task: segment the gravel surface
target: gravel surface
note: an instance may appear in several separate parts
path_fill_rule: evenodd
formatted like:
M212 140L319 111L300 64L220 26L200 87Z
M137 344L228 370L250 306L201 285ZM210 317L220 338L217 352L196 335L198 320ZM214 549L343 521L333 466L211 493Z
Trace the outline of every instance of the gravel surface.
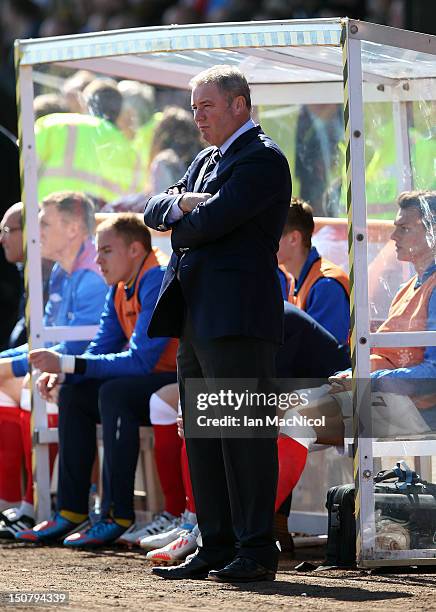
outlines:
M57 547L39 547L13 543L0 545L1 592L39 592L67 591L70 603L66 606L32 606L32 609L107 610L114 608L129 610L166 611L171 610L234 611L321 610L436 610L436 568L422 568L418 571L410 569L399 571L391 569L392 573L374 574L367 570L331 571L304 573L295 571L294 566L305 558L318 563L323 557L323 549L302 549L297 551L297 560L282 558L276 582L253 583L237 586L218 583L206 580L194 581L166 581L153 576L143 554L139 551L116 548L94 551L73 551ZM30 609L30 606L14 605L4 609Z

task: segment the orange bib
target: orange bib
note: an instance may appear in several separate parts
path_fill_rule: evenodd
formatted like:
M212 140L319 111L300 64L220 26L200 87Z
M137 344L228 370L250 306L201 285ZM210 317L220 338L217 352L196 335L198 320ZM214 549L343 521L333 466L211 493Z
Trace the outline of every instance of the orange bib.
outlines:
M433 291L436 286L436 273L434 273L421 286L415 289L417 275L411 278L398 292L392 301L386 321L378 328L377 333L390 332L423 331L427 330L428 304ZM382 369L394 369L418 365L424 360L425 347L405 347L401 348L375 347L371 351L371 372ZM423 397L414 397L413 400L419 409L433 406L435 402L434 396L429 398Z
M317 280L324 277L333 278L341 284L349 297L350 294L348 277L345 271L335 264L321 257L314 262L311 267L296 295L294 295L295 287L295 279L291 276L290 290L288 300L300 309L305 310L309 292Z
M135 281L134 293L131 298L127 300L123 281L118 284L115 291L114 300L114 306L120 323L125 335L129 340L133 334L139 314L141 311L141 306L138 295L138 291L141 279L146 272L151 269L158 266L167 266L169 258L162 252L157 247L153 247L149 254L146 258L139 272ZM170 338L156 365L152 372L161 372L176 371L176 356L178 345L178 341Z

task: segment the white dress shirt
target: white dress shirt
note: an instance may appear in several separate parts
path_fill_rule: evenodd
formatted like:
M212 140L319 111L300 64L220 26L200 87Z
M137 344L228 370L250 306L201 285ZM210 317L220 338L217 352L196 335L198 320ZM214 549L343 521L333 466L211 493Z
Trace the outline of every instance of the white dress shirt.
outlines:
M222 157L236 139L247 131L251 129L256 125L251 118L246 122L231 135L219 148ZM182 193L175 201L166 216L165 221L164 220L165 225L170 225L176 222L182 218L184 214L178 204L183 196Z

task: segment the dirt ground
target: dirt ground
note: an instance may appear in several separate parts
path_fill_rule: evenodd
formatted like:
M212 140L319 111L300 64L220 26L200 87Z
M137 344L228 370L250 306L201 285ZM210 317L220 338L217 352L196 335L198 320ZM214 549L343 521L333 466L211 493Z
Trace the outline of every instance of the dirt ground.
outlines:
M237 610L274 612L278 610L394 610L398 609L419 610L436 610L436 568L428 568L418 572L408 568L407 572L375 574L366 570L301 573L293 569L303 558L319 562L323 557L323 549L297 549L296 560L282 559L276 581L272 583L253 583L239 586L225 585L206 580L192 581L165 581L152 575L143 553L116 548L92 552L67 550L60 547L35 547L24 544L0 544L0 591L48 592L63 591L69 593L69 604L65 606L32 606L32 609L107 610L114 608L129 610L167 611L171 610L212 612ZM5 609L31 609L30 606L8 605Z

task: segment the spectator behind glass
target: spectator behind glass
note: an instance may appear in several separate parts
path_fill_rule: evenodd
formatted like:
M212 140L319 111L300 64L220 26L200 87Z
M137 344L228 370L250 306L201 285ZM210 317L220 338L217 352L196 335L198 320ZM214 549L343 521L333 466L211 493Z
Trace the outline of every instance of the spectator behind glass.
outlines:
M121 110L117 120L117 125L128 139L133 140L139 128L149 122L153 115L155 106L154 91L153 87L137 81L123 80L119 82L117 87L123 98Z
M140 157L144 168L148 168L150 160L150 156L151 142L154 130L158 121L162 117L161 113L155 113L155 99L154 88L146 84L137 81L123 80L118 83L118 90L122 95L123 100L121 110L117 120L117 125L126 137L131 143L136 152Z
M159 193L166 186L175 182L180 176L184 174L192 158L203 148L204 144L194 124L190 113L179 107L172 106L165 109L163 113L155 113L161 117L156 126L151 144L149 171L149 181L144 192L135 192L109 203L100 210L104 212L142 212L147 197L151 194Z
M63 87L62 92L65 98L65 102L70 112L75 113L82 113L86 112L86 107L83 96L83 92L86 87L96 79L95 75L91 72L84 70L79 70L65 81Z
M118 91L116 82L112 79L107 78L103 79L95 79L84 88L83 95L87 110L91 115L105 119L115 125L121 111L122 105L122 94Z
M295 168L296 174L300 181L300 197L311 204L315 216L325 216L326 212L323 207L324 194L329 189L340 174L340 158L338 145L343 139L344 131L341 105L331 104L315 104L301 106L298 118L296 142L296 164ZM329 193L329 200L334 200L333 194ZM339 197L340 190L336 195L336 201ZM336 188L340 187L340 182Z
M119 198L126 193L136 192L144 188L144 174L139 157L116 124L122 105L122 95L118 90L115 81L107 79L95 79L83 91L83 99L87 106L90 114L66 113L57 113L38 119L35 124L35 135L39 177L38 186L38 199L42 200L51 193L67 189L83 192L110 202Z
M156 127L151 145L150 182L150 189L153 194L161 192L168 186L176 182L180 176L184 174L190 162L205 145L201 138L190 113L180 107L167 107L164 111L161 119Z
M68 112L68 108L66 104L65 100L62 95L56 94L42 94L35 97L33 104L34 115L35 121L40 117L55 113L59 113Z

